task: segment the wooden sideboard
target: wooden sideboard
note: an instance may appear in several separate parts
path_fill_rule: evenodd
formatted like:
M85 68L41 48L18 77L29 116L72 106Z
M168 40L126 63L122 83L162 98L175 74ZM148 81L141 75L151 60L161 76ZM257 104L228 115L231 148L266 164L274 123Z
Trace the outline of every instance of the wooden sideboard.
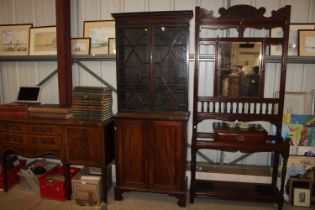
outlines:
M112 120L102 121L57 120L55 119L8 119L0 118L0 149L1 165L4 177L4 191L8 191L7 178L7 168L5 162L5 156L12 152L16 153L20 155L32 158L48 155L52 155L56 156L62 161L65 171L66 194L68 199L70 199L71 189L70 173L69 175L70 164L92 166L102 168L103 201L107 202L107 170L114 160L114 141L113 124Z

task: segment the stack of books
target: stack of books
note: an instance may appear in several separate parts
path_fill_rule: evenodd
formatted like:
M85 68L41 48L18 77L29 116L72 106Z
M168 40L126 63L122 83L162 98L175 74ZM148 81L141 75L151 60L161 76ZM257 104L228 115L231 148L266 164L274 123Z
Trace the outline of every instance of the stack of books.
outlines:
M13 119L11 118L20 119L28 119L28 110L29 106L25 105L17 105L5 104L1 104L0 107L0 118L8 118Z
M65 107L58 104L43 104L41 105L34 105L29 107L28 110L29 114L29 118L44 118L63 119L69 119L73 117L73 115L72 111L70 107Z
M72 100L72 108L74 116L74 119L87 120L105 120L110 118L113 116L112 111L112 92L111 88L103 87L78 86L74 88Z

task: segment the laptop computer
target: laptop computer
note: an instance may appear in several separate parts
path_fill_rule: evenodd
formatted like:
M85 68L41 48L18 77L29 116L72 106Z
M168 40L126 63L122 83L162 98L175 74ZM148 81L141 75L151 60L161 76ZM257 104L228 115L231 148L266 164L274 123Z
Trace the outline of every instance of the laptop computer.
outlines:
M17 105L26 105L39 104L40 102L40 97L41 87L37 86L23 86L19 88L18 96L16 101L10 104Z

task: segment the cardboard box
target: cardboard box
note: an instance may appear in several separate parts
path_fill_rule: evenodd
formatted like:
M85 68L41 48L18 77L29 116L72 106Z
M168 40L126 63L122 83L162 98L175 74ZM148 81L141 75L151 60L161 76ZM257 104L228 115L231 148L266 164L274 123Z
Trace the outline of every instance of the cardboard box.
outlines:
M101 176L97 175L93 175L89 174L89 171L87 167L84 167L80 172L73 177L72 182L73 198L78 205L83 206L89 206L100 205L102 200L102 187Z
M19 164L17 166L8 168L7 171L8 182L8 186L9 188L20 181L18 174L19 171L22 166L23 168L26 164L26 160L19 160ZM0 170L0 189L3 189L3 175L1 169Z
M62 200L60 201L66 200L65 184L64 175L64 168L61 166L56 166L51 170L47 172L38 178L38 179L40 186L40 191L41 197L51 199L58 200ZM80 168L70 167L70 178L71 178L77 174L80 170Z

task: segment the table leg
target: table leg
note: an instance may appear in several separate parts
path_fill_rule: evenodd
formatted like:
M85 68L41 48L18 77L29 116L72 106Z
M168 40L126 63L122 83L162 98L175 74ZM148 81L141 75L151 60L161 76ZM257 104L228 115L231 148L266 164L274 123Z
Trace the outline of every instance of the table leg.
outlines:
M65 185L66 199L69 200L71 199L71 186L70 171L70 165L68 164L63 164L64 169Z
M103 200L106 204L107 202L107 168L105 167L103 167L101 168L102 172L102 184L103 196Z
M6 193L8 190L8 180L7 173L7 169L6 160L5 162L6 157L4 154L1 159L1 168L3 179L3 188Z

